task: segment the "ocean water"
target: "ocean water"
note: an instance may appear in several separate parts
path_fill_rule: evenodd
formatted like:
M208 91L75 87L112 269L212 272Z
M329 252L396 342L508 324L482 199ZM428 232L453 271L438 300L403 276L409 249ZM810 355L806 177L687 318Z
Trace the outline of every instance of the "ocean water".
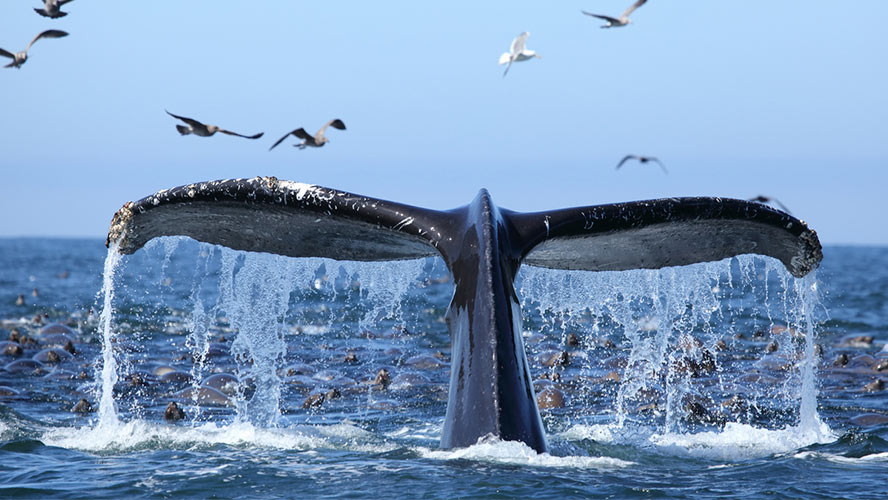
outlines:
M99 240L0 239L0 342L17 335L19 342L0 345L0 498L251 497L276 498L575 498L886 498L888 456L888 248L828 247L817 275L796 281L771 259L750 256L672 269L610 273L569 272L524 268L517 281L524 314L524 338L537 390L548 407L541 409L551 452L540 455L522 444L487 438L465 449L439 450L449 377L449 334L443 319L453 289L441 261L433 259L395 263L349 263L236 252L179 238L164 238L130 256L115 258ZM163 418L170 401L185 411L181 421ZM71 411L83 399L90 408Z

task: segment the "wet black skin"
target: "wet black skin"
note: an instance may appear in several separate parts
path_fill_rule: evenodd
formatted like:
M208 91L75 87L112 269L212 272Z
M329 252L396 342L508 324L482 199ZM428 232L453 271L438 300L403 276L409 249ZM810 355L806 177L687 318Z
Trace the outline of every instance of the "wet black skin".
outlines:
M451 333L452 351L450 393L441 440L443 448L460 447L474 444L481 437L490 434L505 440L523 441L538 452L545 452L547 448L545 436L535 398L531 376L523 345L520 308L514 285L521 258L520 250L511 241L512 231L486 190L482 190L471 205L451 212L454 219L463 223L453 229L463 236L441 249L454 279L455 290L446 318Z
M294 257L325 257L343 260L371 261L412 259L440 255L452 273L455 289L446 317L452 340L451 376L447 411L441 438L442 448L467 447L486 435L523 442L540 453L547 450L546 438L536 403L521 333L521 313L513 282L521 264L558 269L601 270L649 269L718 260L740 254L755 253L778 258L794 276L801 277L817 267L822 257L817 234L796 218L761 204L722 198L676 198L571 208L533 213L520 213L498 208L483 189L471 204L449 211L430 210L329 189L258 177L193 184L163 191L126 205L113 218L107 242L118 242L121 253L132 253L156 236L181 235L239 250L271 252Z

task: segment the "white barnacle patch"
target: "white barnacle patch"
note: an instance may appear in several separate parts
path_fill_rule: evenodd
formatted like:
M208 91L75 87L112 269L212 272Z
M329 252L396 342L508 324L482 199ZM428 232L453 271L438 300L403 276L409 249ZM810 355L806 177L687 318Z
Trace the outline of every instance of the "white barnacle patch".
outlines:
M308 194L316 194L313 192L317 189L316 185L290 181L279 181L279 187L296 193L296 198L299 202Z

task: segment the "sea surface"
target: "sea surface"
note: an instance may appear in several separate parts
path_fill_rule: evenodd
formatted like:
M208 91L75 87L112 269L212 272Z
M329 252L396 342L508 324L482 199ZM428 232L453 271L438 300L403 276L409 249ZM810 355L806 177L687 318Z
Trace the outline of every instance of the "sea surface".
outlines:
M444 316L454 288L440 259L386 263L355 263L238 252L181 238L163 238L130 256L110 255L101 240L0 238L0 498L856 498L888 498L888 248L826 247L821 268L812 276L794 280L776 260L750 256L663 270L592 273L522 268L517 285L524 315L524 339L551 451L541 455L520 443L485 438L465 449L439 449L449 381L450 340ZM164 418L172 401L183 411L184 419Z

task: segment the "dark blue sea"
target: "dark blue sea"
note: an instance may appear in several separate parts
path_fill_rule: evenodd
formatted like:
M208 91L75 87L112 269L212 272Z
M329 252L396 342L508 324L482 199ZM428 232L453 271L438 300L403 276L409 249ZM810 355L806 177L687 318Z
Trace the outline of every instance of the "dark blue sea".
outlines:
M130 257L109 256L101 240L0 238L0 498L805 498L886 498L888 491L888 248L826 247L821 269L803 279L792 278L776 260L750 256L663 270L592 273L522 268L517 285L524 316L524 339L551 451L541 455L520 443L485 438L467 449L439 449L450 374L449 334L443 318L454 289L442 262L432 259L391 263L355 263L238 252L181 238L158 239Z

